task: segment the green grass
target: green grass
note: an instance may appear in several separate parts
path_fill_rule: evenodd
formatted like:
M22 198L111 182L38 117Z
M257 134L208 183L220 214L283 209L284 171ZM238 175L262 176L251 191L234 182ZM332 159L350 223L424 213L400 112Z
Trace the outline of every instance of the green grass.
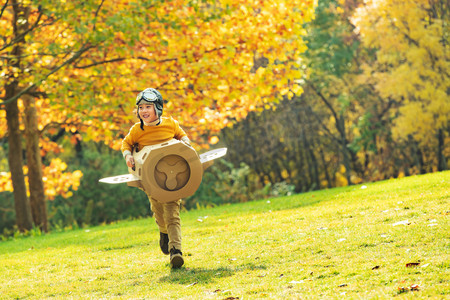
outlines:
M0 298L40 299L45 298L86 299L262 299L342 299L426 298L443 299L450 297L450 239L449 229L450 207L449 203L450 171L368 184L313 192L273 199L187 212L182 214L183 245L186 265L180 270L170 271L168 257L159 252L159 234L153 218L123 222L110 225L19 239L0 243ZM417 292L409 289L415 284L419 285ZM418 267L406 267L410 263L419 263ZM409 224L393 225L404 220Z

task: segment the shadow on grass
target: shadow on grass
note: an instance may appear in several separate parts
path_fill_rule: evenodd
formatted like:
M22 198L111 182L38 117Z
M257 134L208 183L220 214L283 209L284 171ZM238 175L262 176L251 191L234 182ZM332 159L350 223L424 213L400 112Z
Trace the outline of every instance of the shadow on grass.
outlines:
M261 265L257 266L253 265L246 265L242 267L231 268L227 267L221 267L213 269L197 268L188 268L172 269L170 275L165 276L160 278L159 281L162 282L184 284L194 284L209 283L213 282L218 279L227 277L231 276L235 273L245 270L266 269L266 267Z
M160 282L175 283L183 284L202 283L208 283L212 282L216 279L228 277L234 274L235 270L225 267L220 267L215 269L191 268L172 269L170 275L165 276L159 279Z

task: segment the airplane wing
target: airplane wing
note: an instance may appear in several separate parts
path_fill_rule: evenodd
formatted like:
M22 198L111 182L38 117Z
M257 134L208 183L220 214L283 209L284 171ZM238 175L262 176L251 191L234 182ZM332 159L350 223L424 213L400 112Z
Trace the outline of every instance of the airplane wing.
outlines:
M220 149L215 149L204 153L200 155L199 156L200 161L202 164L209 161L216 159L223 156L227 153L227 148L218 148Z
M129 182L134 181L139 181L140 179L136 176L132 174L123 174L125 175L120 175L116 176L103 178L98 181L100 182L112 184L117 184Z

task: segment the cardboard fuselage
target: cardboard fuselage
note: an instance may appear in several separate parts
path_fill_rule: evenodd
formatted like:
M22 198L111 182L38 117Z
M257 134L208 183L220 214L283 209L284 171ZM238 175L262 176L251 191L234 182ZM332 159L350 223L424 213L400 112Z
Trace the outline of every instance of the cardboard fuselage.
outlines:
M203 166L197 153L193 148L180 141L174 139L165 143L144 147L138 152L133 152L135 164L135 169L129 168L129 173L140 179L135 181L129 181L127 185L140 188L153 198L161 202L168 202L187 197L195 193L201 183L203 172Z

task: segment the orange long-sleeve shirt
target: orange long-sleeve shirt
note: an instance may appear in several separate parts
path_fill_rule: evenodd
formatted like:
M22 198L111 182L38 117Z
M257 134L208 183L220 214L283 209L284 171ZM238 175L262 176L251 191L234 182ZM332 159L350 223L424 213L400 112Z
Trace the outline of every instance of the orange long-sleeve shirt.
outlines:
M185 136L187 136L184 130L180 127L178 122L171 117L161 117L161 121L159 125L143 125L144 131L140 127L140 123L134 124L127 135L123 140L121 150L124 155L129 151L131 152L133 145L138 144L138 150L141 150L144 146L153 145L165 142L170 140L174 138L180 140Z

